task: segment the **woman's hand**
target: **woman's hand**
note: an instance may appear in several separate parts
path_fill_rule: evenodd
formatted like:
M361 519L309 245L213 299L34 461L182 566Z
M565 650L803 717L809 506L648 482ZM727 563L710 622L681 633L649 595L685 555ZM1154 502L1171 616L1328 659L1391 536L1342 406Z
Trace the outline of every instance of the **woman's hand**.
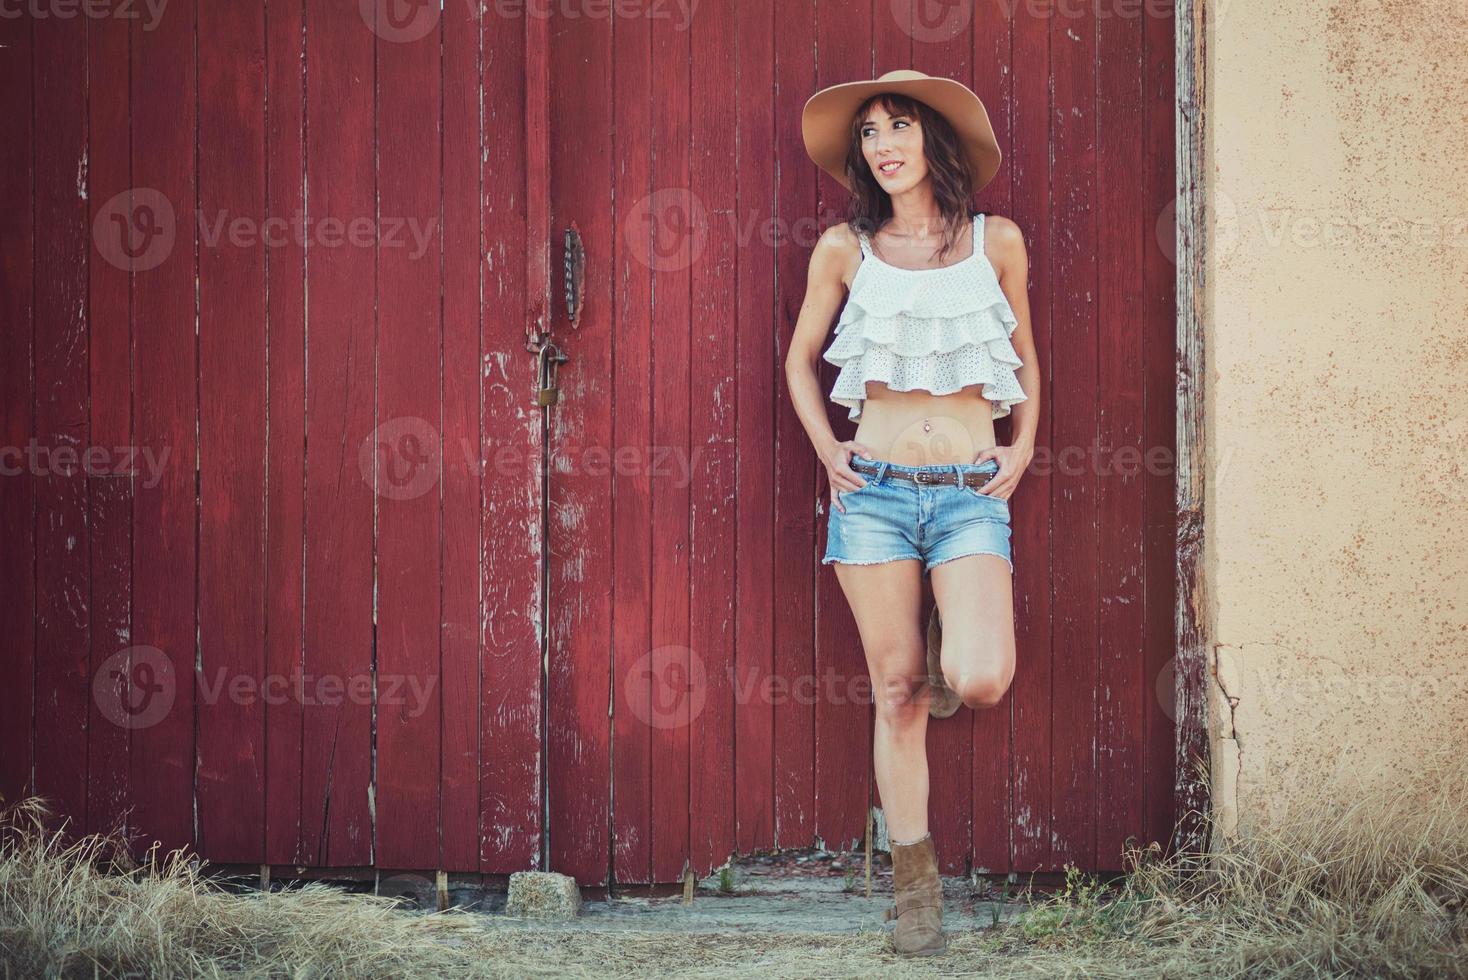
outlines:
M1024 443L1011 446L996 445L981 451L973 462L976 464L992 458L998 462L1000 470L982 487L975 492L996 496L1007 501L1013 493L1033 457L1033 448Z
M868 448L854 440L830 443L820 454L827 471L830 488L832 507L845 514L845 508L839 503L839 493L843 491L853 491L865 485L866 480L849 466L850 457L857 453L870 460L873 456Z

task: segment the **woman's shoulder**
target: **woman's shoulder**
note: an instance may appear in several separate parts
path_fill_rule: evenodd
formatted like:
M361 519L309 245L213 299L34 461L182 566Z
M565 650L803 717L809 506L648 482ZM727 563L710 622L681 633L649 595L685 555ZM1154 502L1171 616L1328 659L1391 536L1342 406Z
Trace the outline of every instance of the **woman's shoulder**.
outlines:
M842 255L849 255L861 252L861 243L858 235L847 221L840 221L830 226L823 231L816 247Z
M998 214L981 212L983 220L983 229L985 237L986 252L991 247L1002 250L1024 247L1024 235L1019 225L1007 216Z
M862 263L862 248L859 237L846 221L842 221L832 225L823 231L813 251L811 258L812 274L820 272L839 280L843 289L849 290Z

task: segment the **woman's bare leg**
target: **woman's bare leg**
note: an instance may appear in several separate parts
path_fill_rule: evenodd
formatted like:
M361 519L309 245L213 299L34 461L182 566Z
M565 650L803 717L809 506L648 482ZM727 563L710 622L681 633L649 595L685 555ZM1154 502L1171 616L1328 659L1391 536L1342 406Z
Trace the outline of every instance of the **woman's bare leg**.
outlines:
M1011 572L1003 557L981 554L962 557L933 566L930 575L942 626L941 665L947 685L961 697L967 707L978 709L994 706L1002 699L1012 680L1017 662Z
M921 565L915 558L867 565L835 563L836 575L853 613L864 650L875 702L874 767L889 838L901 842L915 841L928 832L929 779L926 752L926 731L929 714L925 636L919 620L921 608Z

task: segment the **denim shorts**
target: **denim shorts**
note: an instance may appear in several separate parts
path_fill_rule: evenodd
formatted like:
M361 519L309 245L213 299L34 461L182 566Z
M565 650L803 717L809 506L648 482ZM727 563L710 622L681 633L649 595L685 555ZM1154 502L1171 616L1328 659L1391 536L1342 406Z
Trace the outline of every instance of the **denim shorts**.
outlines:
M997 473L998 461L911 466L853 457L852 466L865 481L865 485L853 491L837 491L845 513L830 505L824 563L870 564L909 558L922 561L925 576L936 564L972 554L992 554L1004 557L1013 574L1009 501L979 491L972 485L917 483L895 477L893 473L943 472L971 474ZM862 471L861 465L875 466L875 471Z

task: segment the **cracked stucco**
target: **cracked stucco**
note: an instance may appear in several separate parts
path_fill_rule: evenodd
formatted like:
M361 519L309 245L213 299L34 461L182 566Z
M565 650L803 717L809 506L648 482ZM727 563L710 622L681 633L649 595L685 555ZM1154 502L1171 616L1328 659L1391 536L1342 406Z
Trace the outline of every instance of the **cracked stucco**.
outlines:
M1219 828L1228 835L1258 826L1322 782L1393 786L1442 749L1468 751L1468 127L1468 3L1347 0L1310 6L1224 0L1210 5L1207 29L1207 130L1210 220L1206 310L1205 424L1208 461L1204 566L1208 593L1212 797Z

